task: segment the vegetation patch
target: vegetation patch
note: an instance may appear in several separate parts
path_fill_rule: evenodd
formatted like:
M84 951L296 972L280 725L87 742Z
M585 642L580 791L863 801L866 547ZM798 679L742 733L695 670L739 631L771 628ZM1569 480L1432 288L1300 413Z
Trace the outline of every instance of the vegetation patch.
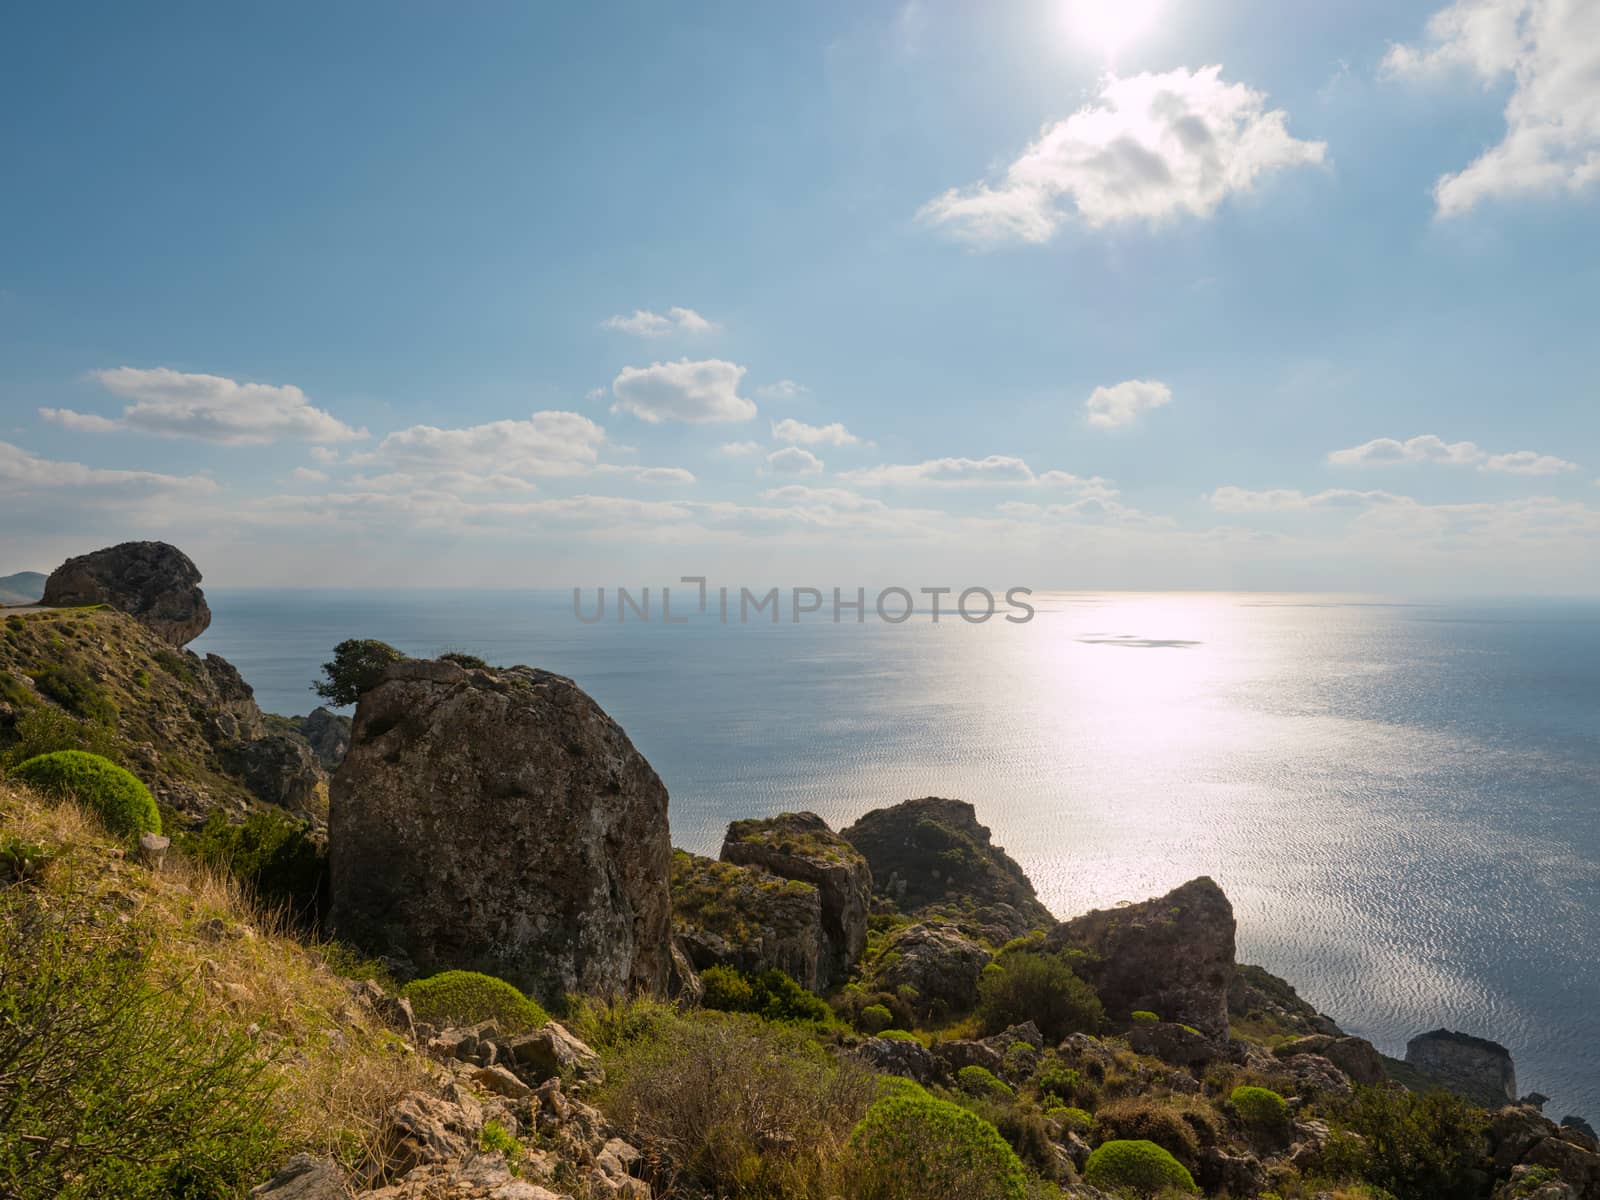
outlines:
M856 1200L924 1200L928 1197L960 1197L964 1200L1026 1200L1029 1181L1021 1161L992 1124L957 1104L925 1095L903 1095L876 1101L850 1137L846 1193Z
M1198 1190L1189 1171L1161 1146L1145 1140L1116 1140L1103 1143L1092 1152L1085 1166L1084 1179L1088 1184L1116 1193L1129 1193L1141 1197L1154 1197L1173 1191L1194 1195Z
M1276 1092L1264 1087L1246 1085L1235 1088L1229 1097L1232 1105L1247 1128L1264 1134L1281 1135L1289 1130L1290 1122L1288 1107L1283 1097Z
M18 778L45 793L68 796L93 811L111 833L124 837L135 838L146 832L160 833L161 819L154 799L144 784L131 774L106 758L79 750L62 750L28 759L12 770Z
M549 1016L540 1006L512 985L495 977L473 971L451 970L409 983L402 990L402 995L410 1000L416 1019L436 1026L471 1025L493 1019L503 1033L516 1033L537 1029L548 1022Z
M980 977L977 1013L984 1032L992 1034L1032 1019L1048 1043L1057 1043L1072 1033L1098 1030L1104 1018L1103 1007L1093 988L1074 974L1065 955L1025 950L1006 952L986 968Z
M823 1000L804 988L782 971L771 969L750 976L730 967L713 966L700 975L705 989L703 1002L705 1007L728 1012L752 1013L770 1021L829 1024L833 1013Z

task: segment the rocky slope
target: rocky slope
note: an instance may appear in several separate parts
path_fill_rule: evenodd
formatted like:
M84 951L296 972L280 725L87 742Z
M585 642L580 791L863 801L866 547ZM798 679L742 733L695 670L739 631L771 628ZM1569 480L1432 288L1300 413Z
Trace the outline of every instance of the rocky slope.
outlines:
M43 595L46 576L37 572L23 571L0 577L0 606L17 605L31 605L37 603Z

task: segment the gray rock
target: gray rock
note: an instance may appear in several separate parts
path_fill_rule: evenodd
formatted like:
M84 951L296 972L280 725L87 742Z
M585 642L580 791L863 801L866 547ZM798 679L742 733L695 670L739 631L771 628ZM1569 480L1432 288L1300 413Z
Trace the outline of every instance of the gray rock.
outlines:
M980 1066L999 1077L1004 1072L1004 1058L1000 1052L980 1041L964 1040L954 1040L939 1043L932 1051L934 1057L945 1065L951 1075L968 1066Z
M301 1153L294 1156L268 1181L252 1189L248 1195L273 1200L347 1200L351 1193L344 1173L332 1159L320 1159L308 1154Z
M351 718L334 713L320 706L300 722L300 731L324 768L330 772L335 771L346 755L350 745L352 725Z
M333 780L329 822L332 923L339 936L375 954L408 958L420 975L452 968L484 970L548 1001L570 993L665 992L670 966L669 844L666 789L623 732L572 680L530 668L466 669L445 661L408 660L392 664L358 702L351 748Z
M162 835L151 833L145 833L140 836L138 846L140 860L153 871L162 870L172 839Z
M198 637L209 626L211 614L199 584L202 577L192 561L176 547L158 541L124 543L69 559L48 576L41 603L48 606L78 606L104 604L131 615L174 646L182 646Z
M920 923L897 930L887 940L881 953L870 968L870 982L874 989L892 991L908 986L916 992L915 1006L926 1012L934 1004L943 1004L950 1012L963 1012L973 1007L977 1000L979 975L992 958L989 952L953 927L945 924Z
M496 1065L485 1065L473 1074L473 1080L488 1091L513 1099L519 1099L531 1095L533 1089L516 1075L505 1067ZM493 1042L485 1045L493 1046Z
M1228 994L1235 967L1235 919L1228 898L1210 878L1200 877L1156 899L1089 913L1062 923L1046 936L1045 947L1052 950L1084 950L1090 956L1075 966L1075 971L1095 988L1110 1018L1126 1022L1134 1011L1150 1011L1167 1021L1193 1026L1208 1037L1222 1041L1229 1036Z
M675 850L672 860L672 895L675 938L696 970L722 965L752 974L772 967L782 971L810 990L821 990L830 952L818 887L804 881L784 879L757 866L743 866Z
M1274 1051L1279 1058L1287 1058L1302 1054L1315 1054L1326 1058L1349 1077L1353 1083L1371 1086L1382 1084L1388 1079L1382 1056L1371 1043L1357 1037L1334 1037L1326 1035L1309 1035L1281 1045Z
M556 1022L551 1021L537 1030L506 1041L506 1048L513 1061L527 1074L542 1082L554 1077L578 1077L590 1082L601 1082L605 1078L599 1056L593 1049Z
M1502 1104L1515 1101L1517 1093L1514 1065L1509 1050L1499 1043L1442 1028L1413 1037L1407 1044L1405 1062L1454 1091L1479 1103Z
M923 1084L932 1082L942 1074L940 1067L927 1047L921 1041L875 1037L866 1040L857 1050L858 1057L880 1072L904 1077Z
M1129 1029L1126 1036L1129 1047L1137 1053L1153 1056L1168 1064L1181 1067L1189 1067L1205 1065L1223 1056L1224 1050L1213 1040L1185 1026L1168 1021L1154 1024L1136 1024Z
M867 941L867 919L871 901L872 877L866 859L814 813L785 813L768 819L735 821L729 825L721 852L723 861L761 868L781 878L808 882L818 889L825 944L819 982L820 988L844 980L859 961Z
M263 800L303 817L319 820L325 815L328 777L308 744L296 736L275 734L225 747L220 753L228 769L240 777L251 792Z

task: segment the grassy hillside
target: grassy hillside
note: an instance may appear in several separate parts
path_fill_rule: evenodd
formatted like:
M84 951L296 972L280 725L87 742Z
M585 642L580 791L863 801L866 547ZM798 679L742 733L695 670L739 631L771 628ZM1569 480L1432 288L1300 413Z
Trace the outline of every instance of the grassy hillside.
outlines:
M47 576L41 573L24 571L0 577L0 605L35 604L43 594Z

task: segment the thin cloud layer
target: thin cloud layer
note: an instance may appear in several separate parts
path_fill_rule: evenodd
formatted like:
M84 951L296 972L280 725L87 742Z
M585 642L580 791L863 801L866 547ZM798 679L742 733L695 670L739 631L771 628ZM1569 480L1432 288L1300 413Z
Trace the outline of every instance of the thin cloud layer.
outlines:
M215 375L182 373L168 368L144 369L122 367L91 373L113 395L132 401L116 418L55 408L40 408L41 417L78 432L136 432L165 437L186 438L235 445L262 444L283 440L329 443L366 438L366 430L357 430L312 405L299 387L244 383Z
M1036 474L1023 459L1011 456L991 455L981 459L950 457L928 460L914 464L886 464L847 472L840 477L852 483L869 486L896 485L907 486L1058 486L1103 495L1116 494L1106 481L1098 477L1081 477L1067 471L1051 470Z
M820 473L824 467L823 461L809 451L797 446L789 446L767 455L767 469L774 474L796 476L802 476Z
M386 435L372 451L350 456L349 464L378 475L368 483L396 486L409 485L420 479L456 478L512 487L525 478L584 474L596 464L605 435L602 427L578 413L544 410L524 420L502 420L469 427L449 429L425 425L414 426Z
M1558 457L1529 450L1492 454L1470 441L1448 443L1436 435L1424 434L1404 441L1388 438L1374 439L1358 446L1331 452L1327 461L1338 466L1361 466L1429 463L1442 465L1471 467L1487 472L1539 476L1555 475L1578 469L1576 464Z
M76 462L45 459L11 443L0 442L0 494L26 493L38 489L71 489L78 494L91 493L104 498L133 498L162 493L210 494L218 489L215 480L202 476L177 476L149 471L95 468Z
M791 418L787 418L772 425L772 434L775 439L793 444L813 445L851 446L860 444L860 439L849 432L843 424L836 422L823 426L813 426Z
M1505 131L1502 139L1460 170L1440 177L1433 192L1439 217L1462 216L1486 200L1538 194L1575 194L1592 189L1600 178L1600 5L1591 0L1456 0L1428 20L1428 45L1394 45L1384 63L1393 75L1417 78L1464 72L1485 87L1509 78L1513 87L1505 108Z
M1324 162L1327 144L1291 137L1283 109L1268 110L1264 93L1222 79L1220 65L1107 79L1096 102L1047 127L998 181L949 190L923 207L921 217L977 242L1046 242L1063 223L1076 218L1093 229L1135 220L1155 225L1186 215L1210 217L1228 196L1250 192L1260 178L1278 170Z
M663 314L647 310L636 310L630 315L615 315L602 322L604 327L638 336L656 338L675 332L693 334L713 332L717 325L691 308L673 306Z
M756 417L756 403L738 394L738 388L747 368L719 359L696 361L683 359L673 362L657 362L646 368L626 367L614 378L612 389L615 400L610 411L630 414L648 423L680 422L697 424L742 422Z

